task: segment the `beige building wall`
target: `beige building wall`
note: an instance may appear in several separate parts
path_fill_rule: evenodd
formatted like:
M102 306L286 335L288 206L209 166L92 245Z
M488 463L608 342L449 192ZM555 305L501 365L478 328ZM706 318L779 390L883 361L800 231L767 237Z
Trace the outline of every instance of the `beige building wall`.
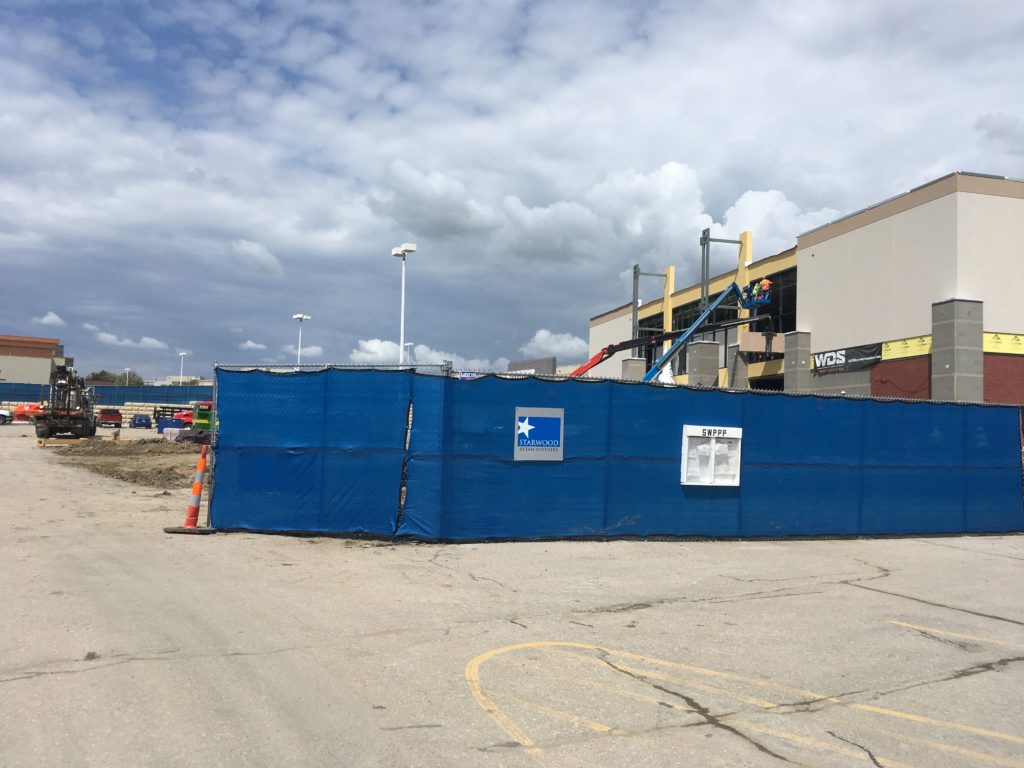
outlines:
M1024 313L1021 308L1024 297L1024 184L1019 184L1020 197L1009 197L972 193L958 193L957 212L959 226L957 272L957 297L984 300L984 330L1000 333L1024 331Z
M797 330L812 332L812 351L822 351L931 333L931 303L955 296L957 289L957 203L955 195L948 195L839 234L820 242L798 243L797 258L798 265Z
M591 319L589 339L589 352L588 359L608 345L625 341L631 338L631 309L628 305ZM632 351L618 352L607 360L591 369L584 375L605 378L621 378L623 361L632 355Z
M811 333L813 352L931 334L931 304L953 298L984 302L984 330L1019 334L1024 328L1019 302L1024 289L1024 181L957 172L802 235L798 238L797 259L799 272L798 330Z
M0 382L9 383L48 384L51 370L51 358L11 356L0 356ZM57 363L62 361L58 358Z

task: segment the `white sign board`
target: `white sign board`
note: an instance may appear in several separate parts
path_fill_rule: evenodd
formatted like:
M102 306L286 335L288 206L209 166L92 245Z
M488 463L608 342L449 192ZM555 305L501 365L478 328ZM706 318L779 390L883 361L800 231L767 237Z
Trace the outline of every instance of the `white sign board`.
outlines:
M742 428L713 426L684 425L682 442L681 485L722 486L739 486L740 479Z
M515 411L515 439L513 457L514 461L563 461L564 424L564 408L534 408L516 406Z

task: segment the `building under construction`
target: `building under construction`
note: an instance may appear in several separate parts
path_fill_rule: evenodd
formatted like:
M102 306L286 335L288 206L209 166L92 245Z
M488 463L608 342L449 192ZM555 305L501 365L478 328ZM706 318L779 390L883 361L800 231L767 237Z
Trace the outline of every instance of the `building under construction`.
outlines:
M747 311L723 305L708 318L709 331L695 333L671 364L671 379L680 384L917 399L1024 403L1024 271L1024 181L967 173L954 173L798 236L794 248L754 261L751 232L739 235L737 268L677 291L673 266L663 272L663 296L637 307L634 330L632 303L617 307L590 319L590 354L632 337L683 331L692 326L712 299L730 287L766 278L772 283L768 302ZM587 375L636 378L672 345L671 340L616 354L590 370Z

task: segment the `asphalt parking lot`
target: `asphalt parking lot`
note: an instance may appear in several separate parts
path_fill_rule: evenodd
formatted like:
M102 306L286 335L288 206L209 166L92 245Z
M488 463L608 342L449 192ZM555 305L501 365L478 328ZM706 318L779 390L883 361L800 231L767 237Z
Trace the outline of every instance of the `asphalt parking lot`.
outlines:
M0 540L0 577L8 596L0 637L0 766L776 766L1024 766L1024 538L1017 536L833 541L671 542L564 542L426 545L239 534L192 537L164 535L162 527L182 523L189 487L169 495L62 465L20 425L0 426L0 511L5 534Z

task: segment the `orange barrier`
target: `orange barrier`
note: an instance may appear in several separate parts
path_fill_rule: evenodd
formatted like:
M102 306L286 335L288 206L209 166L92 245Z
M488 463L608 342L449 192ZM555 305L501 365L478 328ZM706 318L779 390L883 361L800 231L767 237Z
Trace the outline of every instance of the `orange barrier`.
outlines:
M207 459L208 446L204 445L202 447L200 456L198 460L192 488L192 497L187 512L184 528L197 528L199 509Z

